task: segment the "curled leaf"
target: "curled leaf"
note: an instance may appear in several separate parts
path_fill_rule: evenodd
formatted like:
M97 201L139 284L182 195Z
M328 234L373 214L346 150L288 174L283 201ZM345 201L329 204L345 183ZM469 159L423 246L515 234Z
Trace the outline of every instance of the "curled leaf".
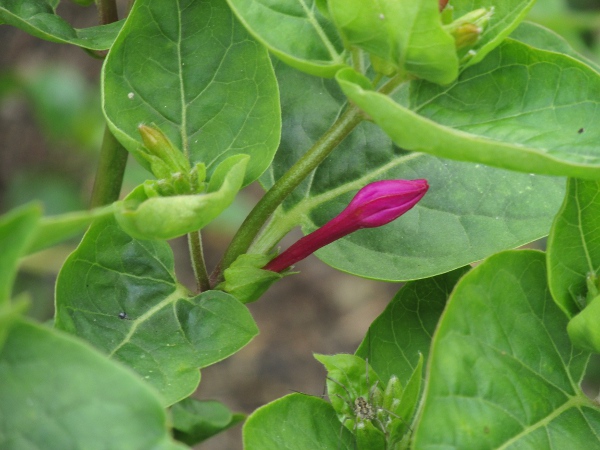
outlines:
M246 155L236 155L225 160L218 166L210 180L206 193L193 195L179 195L167 197L161 196L149 196L148 186L140 185L129 194L126 198L115 205L115 216L120 226L133 237L139 239L171 239L201 229L213 220L225 209L231 204L242 185L247 164L250 158Z

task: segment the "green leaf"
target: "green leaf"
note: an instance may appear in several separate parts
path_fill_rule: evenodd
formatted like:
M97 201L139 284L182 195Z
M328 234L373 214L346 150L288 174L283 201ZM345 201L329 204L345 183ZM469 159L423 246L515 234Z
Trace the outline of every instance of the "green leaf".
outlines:
M458 75L458 61L453 37L443 29L437 4L429 0L328 0L329 11L338 28L342 34L347 45L360 48L392 65L402 73L406 72L435 83L447 84L455 80Z
M231 427L244 420L245 416L242 414L232 414L227 407L216 401L201 401L191 398L187 398L177 403L171 409L171 413L173 424L175 439L191 446L203 441Z
M417 367L421 356L427 360L432 336L451 292L458 280L468 271L468 266L432 278L410 282L403 286L381 314L372 323L364 339L355 354L367 360L384 382L396 375L406 385Z
M338 80L346 94L392 137L396 144L408 150L425 152L450 159L476 162L523 172L591 178L599 178L600 153L597 143L600 138L600 129L594 126L600 115L597 105L600 100L600 75L582 63L567 56L533 48L519 42L509 39L480 63L464 71L456 83L446 88L425 82L415 83L412 89L410 109L395 102L388 97L373 91L368 91L348 81L344 70L338 76Z
M600 330L598 326L598 318L600 314L600 296L596 296L586 305L585 309L571 319L568 324L567 331L570 339L574 346L589 352L600 353Z
M191 296L186 289L175 281L173 255L169 245L163 241L149 241L135 240L119 228L113 218L104 218L97 221L91 226L77 250L66 261L58 277L56 291L57 314L55 326L85 339L111 357L131 367L162 394L166 406L191 395L200 380L199 368L206 367L231 355L248 343L257 333L257 327L247 309L233 297L220 291L207 291L197 296Z
M578 313L586 303L586 297L588 293L587 282L588 277L595 278L600 275L600 246L597 242L600 238L600 199L598 195L600 191L600 182L574 179L569 178L565 200L556 218L551 230L548 241L548 281L551 293L558 306L570 317Z
M510 34L511 38L537 48L567 55L582 62L600 72L600 66L593 61L576 52L564 38L553 31L546 28L538 24L530 22L523 22Z
M36 37L53 42L72 44L89 50L105 50L110 48L124 23L121 21L106 25L91 27L83 29L76 29L55 13L59 1L45 0L0 0L0 24L6 24L14 26Z
M130 235L139 239L171 239L203 228L221 214L233 201L237 193L241 189L249 157L245 155L236 155L228 158L219 165L212 176L206 193L191 195L181 195L149 198L142 185L132 191L126 198L115 205L115 217L120 226Z
M151 0L135 3L129 16L105 63L103 74L103 108L112 132L129 151L136 155L141 144L141 138L137 130L139 123L153 123L166 134L173 144L189 158L191 167L203 161L211 174L220 162L233 155L246 154L251 156L244 184L254 180L270 165L278 143L280 131L280 114L276 82L267 52L250 38L242 26L237 23L226 4L220 0L198 1L183 0L172 2ZM147 162L137 154L137 160L149 170Z
M600 429L600 411L582 392L579 386L590 354L573 349L565 330L567 319L550 297L546 281L545 257L543 253L528 250L506 252L493 256L474 269L457 284L434 336L420 421L414 435L413 449L452 448L588 448L591 443L597 442Z
M60 450L70 448L161 449L184 449L172 441L169 434L165 412L156 393L132 373L71 336L33 323L22 321L13 327L0 354L0 415L2 419L0 426L0 447L8 449L37 449Z
M467 61L466 66L473 65L480 62L506 38L519 24L524 18L536 2L536 0L505 0L501 1L491 0L452 0L451 4L454 10L454 17L458 18L476 9L482 8L493 9L493 13L480 38L476 45L472 48L474 55Z
M337 71L345 66L345 61L342 43L332 23L323 17L319 11L315 0L297 0L282 2L267 0L228 0L229 4L239 19L254 37L275 55L286 63L297 69L313 75L325 77L333 77Z
M410 211L398 220L381 228L361 230L318 251L316 255L330 265L343 271L371 278L389 280L407 280L427 277L457 268L501 250L518 246L547 234L564 194L564 182L560 179L527 175L500 170L485 166L442 159L422 153L408 153L396 147L380 128L370 123L361 123L317 169L312 176L291 194L277 214L275 225L281 227L278 237L300 224L306 234L327 222L344 208L359 189L370 182L380 179L405 179L426 178L431 186L425 197ZM284 122L281 145L272 167L261 180L266 187L270 186L331 126L344 104L344 96L333 82L306 76L280 63L276 67L280 84ZM258 242L267 251L275 244L274 240ZM407 93L402 90L395 97L400 103L406 99Z
M249 417L244 426L243 431L244 450L304 450L308 449L351 450L355 448L352 434L346 428L341 425L331 404L319 398L301 394L292 394L281 398L258 409Z
M29 254L39 251L73 237L80 233L96 219L102 217L113 214L113 204L108 206L94 209L87 211L81 211L45 217L41 218L38 228L32 240L28 245L26 253Z
M0 306L7 304L10 298L12 287L17 271L19 258L25 254L26 249L34 235L38 226L41 210L40 206L35 204L29 204L12 211L0 217Z

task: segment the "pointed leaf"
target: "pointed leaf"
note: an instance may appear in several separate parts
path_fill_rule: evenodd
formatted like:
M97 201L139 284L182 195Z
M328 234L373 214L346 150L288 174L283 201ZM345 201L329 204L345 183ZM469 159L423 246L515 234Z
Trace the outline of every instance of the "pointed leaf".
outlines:
M594 126L600 115L596 104L600 101L600 75L586 65L567 56L532 48L514 40L508 39L481 63L464 71L454 85L444 87L424 82L415 83L412 89L410 109L377 92L366 90L348 80L347 69L339 73L337 78L346 94L393 138L396 144L408 150L425 152L450 159L476 162L523 172L591 178L600 177L600 149L597 144L600 139L600 129Z
M230 356L249 342L257 333L257 328L248 310L232 296L219 291L207 291L195 297L175 281L172 252L167 242L135 240L120 229L112 217L94 222L78 248L65 263L59 275L56 291L57 307L56 326L85 339L113 358L131 367L161 392L167 406L190 395L197 386L200 378L198 368L205 367Z
M535 251L510 251L493 256L470 272L457 284L434 336L420 420L414 435L414 449L453 448L586 448L593 442L597 442L600 431L600 411L582 392L579 385L585 370L589 354L573 348L565 331L567 319L551 298L547 289L545 255Z
M53 42L72 44L89 50L105 50L110 48L123 24L122 20L108 25L91 27L83 29L76 29L55 13L59 1L47 0L0 0L0 24L6 24L14 26L36 37Z
M33 323L22 321L13 327L0 354L0 447L8 449L38 449L59 450L70 448L161 449L167 450L184 449L172 441L169 433L166 414L156 393L131 372L73 337Z
M341 425L331 404L319 398L301 394L291 394L268 404L258 409L249 417L244 426L243 431L244 450L301 450L310 449L351 450L355 448L352 434L346 428Z
M277 87L268 55L265 49L250 39L243 27L235 20L226 4L220 0L198 1L181 0L170 2L152 0L135 3L125 25L106 61L103 73L103 107L111 130L123 145L135 155L142 141L137 129L140 123L154 123L189 158L192 167L199 162L205 163L210 173L227 157L239 154L247 154L251 156L244 184L248 184L255 179L269 166L279 141L280 121ZM140 163L148 168L147 162L137 155Z
M426 178L431 187L418 205L397 221L377 229L361 230L318 251L316 255L330 265L344 271L366 277L387 280L406 280L426 277L445 272L483 258L503 249L516 247L547 234L564 194L564 180L513 173L484 166L440 159L423 153L408 153L393 145L390 139L376 125L364 123L357 127L317 169L311 177L290 195L278 213L277 225L288 231L300 223L305 233L311 232L342 211L357 191L370 182L380 179L405 179ZM278 63L277 68L284 114L284 125L281 145L271 170L262 177L263 184L270 186L323 134L334 121L344 104L343 94L332 82L304 75ZM405 101L407 93L401 90L395 98L400 102Z
M227 0L230 6L240 20L253 36L279 58L291 66L297 69L316 76L333 77L337 71L345 66L342 44L333 24L322 16L317 6L318 0L297 0L281 2L274 2L270 0Z

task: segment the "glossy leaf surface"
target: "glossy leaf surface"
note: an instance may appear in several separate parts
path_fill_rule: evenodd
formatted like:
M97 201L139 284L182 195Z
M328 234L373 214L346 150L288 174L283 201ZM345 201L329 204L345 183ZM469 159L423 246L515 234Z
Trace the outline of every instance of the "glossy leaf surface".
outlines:
M72 448L165 449L173 450L184 448L172 441L168 429L166 415L158 395L130 371L118 364L109 360L94 349L71 336L30 322L21 321L13 327L0 354L0 415L2 419L0 426L0 447L15 449L36 448L54 450Z
M199 162L205 163L210 173L227 157L245 153L251 157L245 179L245 185L254 180L269 166L278 143L280 131L280 117L276 82L266 50L250 38L244 29L235 19L224 2L218 0L202 1L181 0L170 2L152 0L144 2L136 2L105 64L103 75L103 107L111 130L126 148L135 155L142 142L137 127L141 123L155 124L189 159L192 167ZM148 166L144 160L138 158L143 165Z
M72 44L89 50L105 50L110 48L122 26L123 22L117 22L107 25L91 27L83 29L75 29L55 12L59 1L51 0L0 0L0 24L6 24L14 26L36 37L53 42Z
M447 160L422 153L410 153L399 149L375 124L363 123L356 128L315 172L288 199L279 213L278 225L287 230L300 223L305 233L311 232L342 211L357 191L370 182L380 179L427 179L431 187L425 197L408 213L392 223L377 229L361 230L318 251L316 255L327 263L341 270L366 277L389 280L406 280L426 277L445 272L483 258L497 251L518 246L546 234L563 197L564 181L560 179L520 174L480 165ZM344 104L343 93L330 81L309 77L278 63L277 70L281 92L284 125L281 145L272 168L260 180L268 187L326 131L336 118ZM401 90L394 98L403 105L406 100L407 92ZM314 104L319 104L319 115L314 113Z
M191 394L200 380L199 369L228 357L249 342L259 332L247 309L233 297L220 291L208 291L195 297L175 281L172 252L167 242L135 240L120 229L112 217L94 222L78 248L68 259L62 269L57 282L57 309L56 326L88 341L111 357L131 367L162 394L166 405L174 403Z
M472 448L474 441L479 448L585 448L597 441L600 431L600 411L583 393L579 385L584 373L589 354L573 348L566 333L567 318L550 297L546 281L545 254L534 251L512 251L494 255L468 274L457 284L434 336L421 415L413 443L415 449L452 448Z

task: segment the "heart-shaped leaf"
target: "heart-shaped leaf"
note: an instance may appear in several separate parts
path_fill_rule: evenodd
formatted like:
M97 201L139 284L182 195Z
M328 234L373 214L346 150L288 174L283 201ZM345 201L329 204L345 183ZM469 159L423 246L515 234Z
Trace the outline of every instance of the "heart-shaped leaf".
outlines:
M135 240L121 230L113 217L100 219L91 226L78 248L66 261L59 275L56 291L56 326L85 339L113 358L131 367L142 377L159 390L168 406L192 394L200 379L198 368L206 367L231 355L248 343L259 332L247 308L230 295L219 291L207 291L195 297L175 281L172 252L167 242Z

